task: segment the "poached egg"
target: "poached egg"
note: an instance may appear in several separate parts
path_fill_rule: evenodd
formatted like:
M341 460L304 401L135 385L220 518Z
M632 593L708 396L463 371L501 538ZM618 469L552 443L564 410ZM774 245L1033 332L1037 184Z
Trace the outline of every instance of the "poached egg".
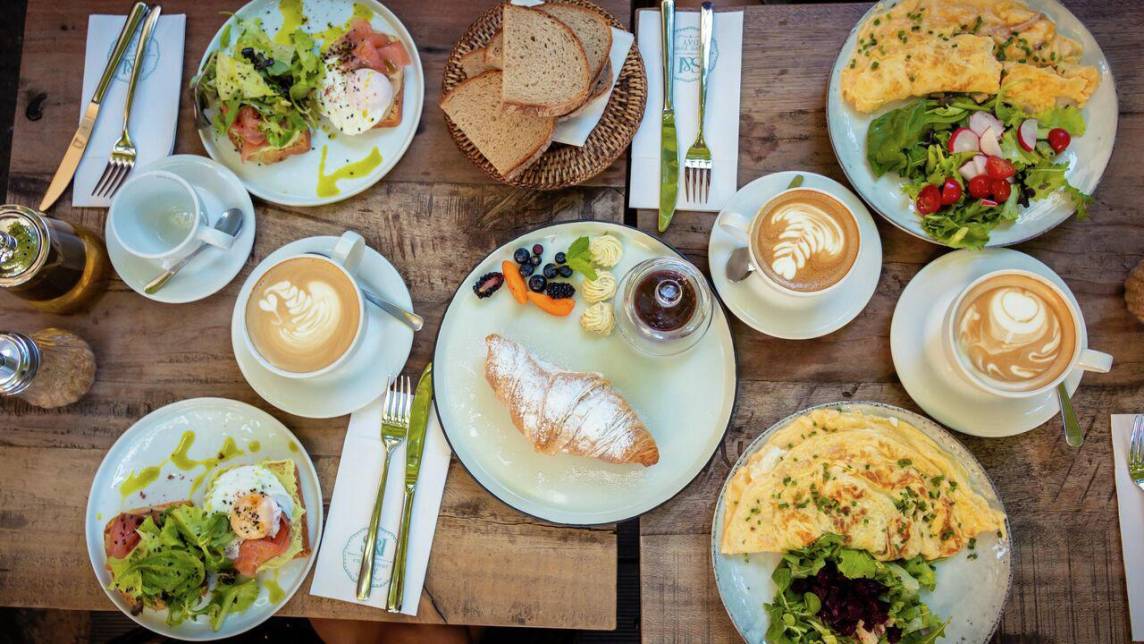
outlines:
M387 115L394 101L394 85L386 75L373 69L363 68L348 72L344 71L338 63L330 61L327 65L319 98L319 105L322 112L336 129L346 135L359 135L371 129Z
M218 476L207 491L203 507L209 512L227 514L233 531L242 540L250 540L276 536L283 516L289 519L294 511L294 500L279 480L268 468L258 465L248 465L234 468Z

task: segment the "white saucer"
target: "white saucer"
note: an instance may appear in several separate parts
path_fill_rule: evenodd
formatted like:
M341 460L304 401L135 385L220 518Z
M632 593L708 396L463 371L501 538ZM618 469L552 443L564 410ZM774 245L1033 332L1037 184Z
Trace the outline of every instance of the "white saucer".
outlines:
M329 418L349 414L369 404L384 392L388 378L401 370L410 354L414 331L374 306L367 303L368 325L360 346L344 365L328 374L308 379L292 379L276 375L266 370L249 351L241 337L241 313L236 306L232 316L231 337L234 354L242 374L253 389L269 403L288 413L309 418ZM373 292L399 306L412 311L411 297L402 277L383 255L367 246L357 272L358 279ZM261 268L287 256L318 250L331 251L338 238L330 235L302 239L289 243L270 254L250 274L259 275ZM235 301L243 301L254 283L248 278Z
M1055 416L1059 408L1054 391L1024 399L1003 398L979 391L963 379L948 362L939 337L944 314L957 294L974 279L993 271L1004 269L1022 269L1045 276L1060 287L1070 300L1076 303L1075 298L1063 280L1047 266L1031 256L1010 249L988 249L981 251L961 250L944 255L923 268L910 282L902 292L893 316L890 338L893 362L899 378L911 398L931 416L946 426L967 434L983 437L1006 437L1030 431ZM1071 396L1079 385L1083 371L1075 370L1065 382ZM1084 322L1080 320L1082 337L1088 338Z
M123 248L106 224L104 237L111 262L120 278L132 289L148 299L166 303L187 303L205 298L221 290L241 271L252 249L255 235L255 214L251 198L236 175L226 167L208 158L194 155L173 155L136 170L137 173L158 170L169 171L185 179L196 188L212 226L227 208L240 208L244 214L244 223L232 247L226 251L213 248L206 248L154 295L143 292L145 285L165 270L158 263L132 255Z
M734 315L759 332L782 339L808 339L824 336L841 328L858 316L872 297L880 277L882 258L882 246L876 225L862 201L841 184L825 176L803 171L786 171L772 174L756 179L739 190L715 220L710 238L708 257L712 280L723 302ZM787 189L793 179L800 175L804 178L802 186L826 191L844 203L856 216L862 235L862 245L853 270L846 283L832 293L817 297L799 297L780 292L760 275L751 275L737 284L726 277L725 266L732 251L740 245L732 236L720 228L719 221L728 210L751 216L770 198Z

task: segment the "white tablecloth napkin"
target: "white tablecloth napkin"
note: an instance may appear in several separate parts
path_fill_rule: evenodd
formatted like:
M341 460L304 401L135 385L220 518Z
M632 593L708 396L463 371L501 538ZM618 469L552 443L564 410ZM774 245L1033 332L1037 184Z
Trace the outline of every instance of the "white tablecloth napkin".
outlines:
M381 520L371 595L367 602L359 602L356 597L356 586L362 552L384 459L384 448L380 438L381 399L351 415L310 591L314 595L383 608L386 603L404 495L405 443L396 449L391 461ZM423 586L451 455L436 415L432 413L428 424L421 467L411 518L402 613L416 615Z
M144 54L144 61L136 87L129 131L138 153L134 171L171 154L175 139L182 79L185 27L185 15L164 15L160 17ZM140 27L122 60L104 97L98 120L75 176L72 198L73 207L108 207L111 200L92 196L92 192L103 173L112 148L122 133L124 100L140 34ZM126 16L104 15L90 15L88 27L83 87L80 108L80 118L99 81Z
M1133 483L1127 467L1127 461L1134 414L1116 414L1111 416L1111 435L1121 538L1130 614L1132 641L1144 640L1144 492Z
M698 120L698 97L699 13L695 11L677 11L675 20L674 105L681 174L677 202L678 209L719 212L737 191L737 170L743 17L742 11L715 12L705 127L705 139L712 153L713 166L710 195L706 204L687 201L682 183L683 157L695 138ZM640 10L637 15L638 46L647 71L648 97L641 125L633 141L629 205L633 208L655 209L659 208L661 120L663 98L661 17L659 10Z

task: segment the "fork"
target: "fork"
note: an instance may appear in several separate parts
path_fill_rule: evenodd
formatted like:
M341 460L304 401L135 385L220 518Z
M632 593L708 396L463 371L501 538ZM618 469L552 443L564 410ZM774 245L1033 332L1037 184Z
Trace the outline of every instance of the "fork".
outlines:
M364 545L356 592L359 600L364 601L369 598L372 587L373 572L377 538L390 462L395 449L404 441L409 428L412 397L411 382L409 376L399 376L391 379L386 389L382 410L381 438L385 449L384 465L378 485L377 494Z
M113 147L108 163L93 192L94 197L110 198L115 194L135 165L137 152L129 133L129 124L134 94L139 74L144 63L145 53L149 39L161 13L161 6L156 6L151 9L142 29L137 46L124 104L124 118L122 135Z
M707 91L707 83L713 14L713 6L711 2L703 2L700 11L700 51L698 129L696 140L688 150L684 160L684 182L686 199L691 202L706 203L709 197L712 167L711 153L705 142L703 134Z
M1134 483L1143 490L1144 488L1144 415L1136 415L1134 419L1133 428L1131 433L1129 454L1128 459L1128 467L1130 475Z

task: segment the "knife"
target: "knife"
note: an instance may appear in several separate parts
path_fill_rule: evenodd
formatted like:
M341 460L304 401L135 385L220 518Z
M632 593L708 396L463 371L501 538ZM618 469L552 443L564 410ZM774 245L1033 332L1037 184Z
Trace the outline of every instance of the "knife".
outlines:
M387 605L387 610L391 612L400 612L402 603L407 553L408 536L413 502L422 459L425 436L429 418L433 387L432 382L432 362L425 367L417 386L412 404L409 429L406 439L406 465L404 498L401 522L390 583Z
M52 206L63 193L71 181L87 146L98 116L105 93L139 25L148 12L147 6L142 2L137 2L133 7L120 33L98 84L85 110L78 127L61 161L39 206L39 211L44 212Z
M664 84L664 98L662 114L661 139L660 200L658 222L658 232L663 233L668 228L676 207L679 168L678 147L673 100L674 37L675 29L674 25L675 13L674 0L662 0L661 7L663 53L662 60Z

